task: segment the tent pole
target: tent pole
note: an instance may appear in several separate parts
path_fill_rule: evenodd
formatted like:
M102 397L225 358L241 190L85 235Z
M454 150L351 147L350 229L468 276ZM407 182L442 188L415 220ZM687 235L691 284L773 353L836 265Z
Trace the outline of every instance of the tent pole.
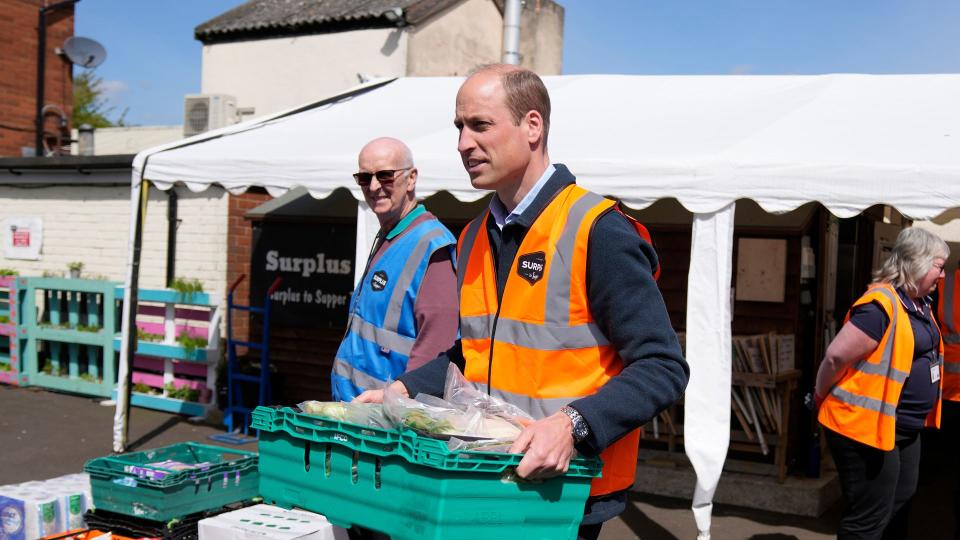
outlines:
M149 182L143 179L142 174L132 198L131 235L131 250L122 306L121 344L118 375L117 401L114 422L114 437L113 446L114 452L121 453L125 451L129 438L129 416L132 385L132 361L137 347L136 330L136 321L139 275L143 235L149 191ZM146 171L146 160L141 170Z
M363 276L368 255L379 231L380 225L376 215L363 199L358 202L357 215L356 240L355 245L354 286L355 288Z
M730 434L731 366L731 288L735 202L713 213L695 214L692 231L691 258L688 280L686 333L686 354L691 373L685 396L685 433L696 435L685 439L685 450L696 472L697 479L694 491L692 508L699 532L697 540L709 540L713 497L719 481L729 445Z

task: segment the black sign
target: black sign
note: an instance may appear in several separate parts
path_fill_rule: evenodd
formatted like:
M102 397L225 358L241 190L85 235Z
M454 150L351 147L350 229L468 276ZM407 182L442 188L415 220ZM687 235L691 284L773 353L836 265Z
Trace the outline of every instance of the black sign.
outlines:
M350 297L353 290L355 239L355 227L351 225L306 223L279 223L263 222L254 226L251 266L251 289L250 304L262 307L267 290L278 276L284 279L272 296L271 322L283 326L344 327L347 319Z
M545 253L541 251L522 255L517 258L517 274L532 285L541 279L544 275L545 261Z
M388 282L388 277L385 271L380 270L374 273L371 277L370 283L372 290L377 291L382 291L386 286Z

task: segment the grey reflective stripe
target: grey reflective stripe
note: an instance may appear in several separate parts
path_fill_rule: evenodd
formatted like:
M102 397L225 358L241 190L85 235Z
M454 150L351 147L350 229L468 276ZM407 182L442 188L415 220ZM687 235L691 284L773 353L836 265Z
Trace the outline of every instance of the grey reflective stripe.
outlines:
M952 272L944 277L944 296L943 300L944 312L944 323L949 333L955 331L954 322L954 293L956 272ZM950 336L954 336L958 334L951 333Z
M471 253L478 233L487 217L486 211L482 216L470 222L464 235L463 240L460 246L457 268L457 287L458 295L460 293Z
M607 345L610 343L597 326L593 323L573 326L560 326L533 324L502 318L497 319L496 341L503 342L538 350L547 351L588 348Z
M943 368L946 373L955 374L960 375L960 363L956 362L947 362L943 364Z
M844 403L880 413L887 416L895 417L896 413L896 406L884 402L876 399L855 394L839 387L834 387L831 391L831 395L835 398Z
M355 315L351 320L350 325L350 331L356 334L365 340L373 342L382 347L404 355L409 356L415 342L415 339L407 337L385 329L379 328Z
M960 334L944 334L943 339L944 343L951 345L960 343Z
M577 233L587 212L597 205L604 201L604 197L588 192L573 204L567 215L565 224L550 260L550 266L547 270L548 274L547 288L545 298L545 322L561 325L569 325L570 301L570 291L572 275L572 270L571 266L576 244Z
M496 341L538 350L551 351L588 348L607 345L610 343L594 323L572 326L561 326L534 324L500 317L497 321ZM465 339L487 339L491 337L491 326L493 322L493 316L461 317L461 336Z
M383 325L384 329L394 332L397 331L403 308L404 298L434 238L442 236L447 232L443 229L437 228L420 237L416 246L409 256L394 286Z
M488 339L491 335L491 326L494 319L494 315L479 315L481 316L460 317L460 324L461 336L465 339Z
M551 415L557 412L562 407L579 398L580 397L540 398L535 398L521 394L514 393L495 388L491 389L491 395L516 406L528 413L535 419L540 419Z
M386 382L378 379L350 365L347 361L340 358L336 358L333 364L332 370L334 374L349 380L356 386L365 390L370 389L377 389L385 387Z
M903 371L896 369L892 366L892 360L897 327L899 310L897 307L900 302L898 295L890 290L885 288L879 288L878 291L887 296L891 303L893 314L888 329L889 337L882 353L880 363L872 363L865 359L860 360L855 367L858 371L869 374L885 376L897 382L902 383L909 377L909 372Z

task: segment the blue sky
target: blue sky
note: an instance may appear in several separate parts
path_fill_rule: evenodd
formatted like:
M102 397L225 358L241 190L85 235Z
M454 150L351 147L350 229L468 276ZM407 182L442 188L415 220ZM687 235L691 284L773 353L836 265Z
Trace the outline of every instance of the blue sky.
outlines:
M563 73L704 74L941 73L960 73L960 2L948 0L558 0L566 8ZM243 0L81 0L77 5L75 34L96 39L106 46L109 58L95 71L102 79L117 112L128 108L128 124L180 124L182 113L182 95L200 91L201 46L193 37L193 27L237 5Z

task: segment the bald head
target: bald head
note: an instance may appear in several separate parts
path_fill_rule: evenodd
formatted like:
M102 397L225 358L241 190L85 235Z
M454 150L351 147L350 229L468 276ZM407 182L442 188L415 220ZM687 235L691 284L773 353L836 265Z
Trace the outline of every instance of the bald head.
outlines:
M363 147L358 157L359 171L357 177L366 202L377 216L382 228L388 231L405 215L417 206L415 189L418 172L414 165L412 154L406 144L396 138L382 137L371 141Z
M361 150L359 160L362 162L365 156L369 157L375 155L389 155L396 163L398 168L413 167L414 165L412 153L408 146L400 140L389 137L380 137L368 142Z

